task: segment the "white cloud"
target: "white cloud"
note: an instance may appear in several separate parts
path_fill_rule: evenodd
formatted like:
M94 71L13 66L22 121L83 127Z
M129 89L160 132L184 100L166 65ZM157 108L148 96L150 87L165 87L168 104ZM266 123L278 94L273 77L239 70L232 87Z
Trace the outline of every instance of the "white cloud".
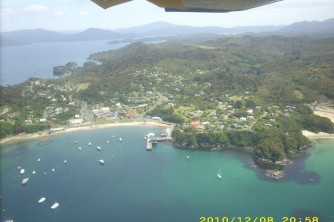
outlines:
M33 5L29 6L25 8L24 9L25 12L36 14L44 14L49 12L49 8L43 5Z
M0 9L0 15L3 16L9 15L12 14L13 10L8 8L6 9Z
M85 11L82 11L78 13L78 15L83 16L85 16L89 14L89 13Z
M65 13L62 11L55 11L54 10L53 15L59 17L64 15Z

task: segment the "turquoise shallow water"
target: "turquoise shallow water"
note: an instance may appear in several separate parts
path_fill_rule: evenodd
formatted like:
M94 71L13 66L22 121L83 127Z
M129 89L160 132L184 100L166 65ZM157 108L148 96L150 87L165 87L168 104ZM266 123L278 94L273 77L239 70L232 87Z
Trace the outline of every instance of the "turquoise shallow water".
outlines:
M193 151L177 149L169 143L158 143L151 152L145 150L144 135L150 132L160 132L161 128L143 127L119 127L76 132L58 135L49 140L24 142L1 147L1 222L11 218L15 221L160 221L198 221L201 216L221 217L226 216L274 217L277 222L284 216L319 216L322 222L334 222L334 160L334 140L322 140L317 143L316 148L297 160L286 168L287 175L284 181L279 182L264 178L262 170L249 167L254 163L249 155L235 152L216 152ZM56 200L60 205L55 211L49 208ZM25 175L20 175L17 166L23 167L26 171ZM20 183L27 175L30 179L25 186ZM221 168L224 179L218 180L217 174ZM46 201L40 205L38 201L41 196L46 196ZM98 159L105 159L103 166L98 163ZM99 146L103 149L99 152L95 146ZM123 138L123 142L118 141L119 136ZM92 146L87 146L90 141ZM36 174L32 175L34 169Z

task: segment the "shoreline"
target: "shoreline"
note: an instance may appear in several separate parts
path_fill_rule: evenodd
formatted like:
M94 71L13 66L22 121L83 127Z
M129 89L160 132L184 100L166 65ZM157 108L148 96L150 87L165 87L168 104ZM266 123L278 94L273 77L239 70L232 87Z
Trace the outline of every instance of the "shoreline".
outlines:
M41 132L38 132L30 134L21 134L13 136L8 137L0 140L0 146L6 145L14 143L23 141L27 141L37 139L44 138L52 136L61 134L74 132L78 131L82 131L98 129L117 127L138 126L151 126L166 127L170 127L170 123L161 122L149 121L133 121L131 122L124 122L106 123L87 126L78 127L72 128L67 128L62 131L51 133L43 132L41 135Z
M304 130L303 129L302 133L304 136L311 140L324 139L334 139L334 134L325 133L323 132L315 133L310 131Z

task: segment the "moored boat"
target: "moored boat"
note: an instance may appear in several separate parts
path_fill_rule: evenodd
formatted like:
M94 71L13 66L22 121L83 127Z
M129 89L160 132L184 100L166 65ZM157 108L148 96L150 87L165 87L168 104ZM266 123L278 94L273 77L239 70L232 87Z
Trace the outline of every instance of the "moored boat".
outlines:
M101 165L104 164L104 160L102 159L100 159L99 162Z
M28 182L29 178L25 178L22 180L22 184L26 184Z
M41 197L38 202L39 203L41 203L45 201L47 199L45 197Z
M56 201L51 207L51 209L54 209L58 207L59 205L58 201L57 203Z

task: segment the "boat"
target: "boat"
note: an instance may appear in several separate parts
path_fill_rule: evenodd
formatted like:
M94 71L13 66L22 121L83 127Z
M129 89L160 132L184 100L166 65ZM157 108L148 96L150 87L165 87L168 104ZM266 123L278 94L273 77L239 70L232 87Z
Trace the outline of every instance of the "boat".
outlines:
M37 161L40 162L40 158L39 157Z
M217 175L218 178L221 179L222 179L222 174L221 169Z
M51 207L51 209L54 209L58 207L59 205L58 201L57 203L56 201Z
M104 164L104 160L102 159L100 159L99 162L101 165Z
M91 142L89 142L88 145L91 146Z
M64 160L64 164L68 163L67 162L67 160Z
M36 172L37 171L32 171L32 174L35 174Z
M75 140L74 143L75 144L78 142Z
M79 147L77 148L80 150L83 148Z
M53 173L55 170L53 167L52 169Z
M24 174L25 173L25 169L22 168L20 171L20 174Z
M22 180L22 184L26 184L28 182L29 178L25 178Z
M122 142L122 138L120 136L119 141Z
M100 151L101 151L101 147L99 146L97 146L96 149Z
M38 203L41 203L45 201L46 199L47 198L43 197L39 199Z
M186 159L190 159L190 155L189 157L187 154Z
M109 140L107 142L109 145Z
M21 166L18 166L17 168L18 170L21 169Z

